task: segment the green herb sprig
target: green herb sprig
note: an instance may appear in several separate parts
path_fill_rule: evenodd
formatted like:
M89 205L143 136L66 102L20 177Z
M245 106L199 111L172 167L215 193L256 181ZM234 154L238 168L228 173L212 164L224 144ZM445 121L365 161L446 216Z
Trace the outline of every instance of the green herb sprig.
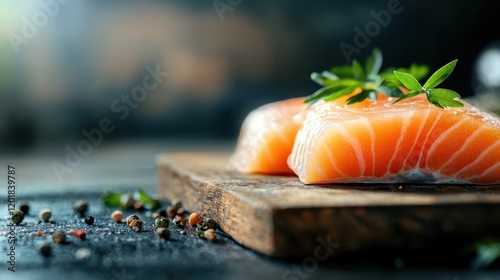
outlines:
M112 191L106 191L102 198L104 204L109 207L117 207L121 208L125 210L129 209L133 206L125 204L125 201L129 201L127 199L123 199L124 196L129 196L129 193L120 193ZM133 195L133 202L137 201L142 203L152 210L158 210L161 206L160 202L150 196L143 190L139 189L139 190L135 191Z
M465 105L459 101L455 100L456 98L460 98L460 95L456 92L452 90L441 88L434 88L443 82L453 71L458 60L453 60L439 69L427 80L423 86L418 81L415 77L410 74L399 71L393 71L396 77L404 86L411 91L402 96L393 103L395 103L415 96L421 94L425 94L429 102L440 108L453 107L462 107Z
M399 97L394 103L410 98L414 97L420 94L425 94L430 103L440 108L453 107L463 107L465 104L455 99L461 97L458 93L452 90L443 88L435 88L448 78L456 66L457 60L453 60L436 71L430 77L422 86L419 81L427 75L430 68L424 65L413 64L408 68L391 68L379 73L382 65L383 57L381 51L376 47L366 61L364 67L355 59L351 65L346 65L334 67L329 71L324 71L320 73L311 73L311 79L323 87L311 95L305 98L305 102L311 105L321 100L327 101L331 101L353 93L353 91L359 88L360 92L348 98L347 103L349 105L362 101L368 98L376 101L379 92L390 97ZM404 95L400 89L401 85L407 88L411 91Z
M378 92L382 93L391 97L402 97L403 95L399 87L403 85L400 80L396 77L394 71L405 73L410 73L414 78L419 79L424 77L428 74L429 68L424 65L413 64L408 68L391 68L379 73L382 66L383 59L382 52L376 47L372 53L366 60L364 67L355 59L351 65L346 65L334 67L329 71L324 71L320 73L311 73L311 79L323 87L311 95L305 98L305 102L311 105L321 100L329 101L337 99L343 96L350 95L355 89L360 88L361 92L348 98L347 104L352 104L363 101L368 98L375 100L378 98Z

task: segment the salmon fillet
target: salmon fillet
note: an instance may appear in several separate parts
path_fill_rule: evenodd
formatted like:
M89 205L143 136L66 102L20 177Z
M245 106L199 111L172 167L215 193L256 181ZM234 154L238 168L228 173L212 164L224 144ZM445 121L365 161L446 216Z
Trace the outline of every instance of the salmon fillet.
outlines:
M338 102L319 102L309 109L302 125L296 136L293 148L288 161L289 167L298 175L300 180L306 184L321 183L358 183L362 182L379 183L413 182L424 183L465 183L488 184L500 183L500 119L465 102L465 107L442 109L429 103L424 94L393 104L394 99L380 97L378 101L368 100L348 106Z
M288 166L287 159L291 152L294 142L296 134L302 123L303 118L301 114L307 106L304 102L304 98L293 98L264 105L252 111L245 119L242 126L236 148L229 162L228 169L235 170L244 173L279 174L295 174Z

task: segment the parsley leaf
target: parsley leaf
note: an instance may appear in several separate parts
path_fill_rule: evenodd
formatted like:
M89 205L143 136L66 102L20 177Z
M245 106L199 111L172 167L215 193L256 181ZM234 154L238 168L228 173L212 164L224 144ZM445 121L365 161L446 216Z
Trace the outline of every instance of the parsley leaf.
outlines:
M431 76L426 82L423 87L427 89L430 88L434 88L444 81L453 71L457 62L457 60L453 60L453 61L447 64L439 69L433 74Z
M422 87L415 77L410 74L397 71L394 71L396 78L411 91L397 99L394 103L410 98L422 93L426 94L428 101L432 104L440 108L453 107L462 107L465 105L461 102L454 99L461 97L457 92L448 89L440 88L434 88L443 82L453 71L458 60L454 60L440 68L436 72L435 71Z
M416 78L415 78L411 75L406 73L395 71L394 72L394 73L397 79L398 78L405 87L413 91L417 91L422 90L422 87Z
M323 87L304 99L310 106L321 100L330 101L352 94L357 88L361 91L348 99L347 104L353 104L368 99L376 100L379 92L391 97L403 97L403 93L399 88L405 84L397 78L394 72L394 67L379 73L382 66L383 60L382 52L376 47L368 57L363 65L355 59L352 64L332 67L329 71L324 71L320 73L311 73L311 79ZM428 72L428 66L413 64L408 68L395 68L397 71L410 74L414 78L420 79L426 76ZM417 80L418 89L422 89Z

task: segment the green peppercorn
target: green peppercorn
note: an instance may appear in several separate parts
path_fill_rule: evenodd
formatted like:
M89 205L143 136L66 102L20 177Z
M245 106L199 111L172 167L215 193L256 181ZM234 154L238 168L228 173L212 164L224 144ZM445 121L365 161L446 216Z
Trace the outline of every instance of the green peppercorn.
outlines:
M50 257L52 252L51 248L51 244L50 243L45 241L39 244L38 244L37 248L40 253L41 254L45 257Z
M197 236L200 238L205 239L204 232L203 230L198 230L197 232Z
M173 220L173 221L176 225L176 226L181 228L184 227L185 223L186 223L186 219L183 217L179 215L176 215Z
M11 216L12 222L13 222L17 225L18 225L22 222L24 218L24 214L23 211L19 210L15 210L13 211L12 212L12 218Z
M51 209L47 208L45 208L41 210L40 209L39 216L43 221L48 222L51 217Z
M167 228L169 225L169 220L167 218L160 216L155 219L154 224L155 228Z
M156 229L156 233L160 238L161 239L165 239L165 240L169 238L170 236L170 232L167 228L161 227L160 227Z
M30 208L29 203L25 201L21 201L19 204L19 210L20 210L26 215L28 215Z
M66 235L64 231L56 231L53 235L53 239L54 243L65 243L66 241Z

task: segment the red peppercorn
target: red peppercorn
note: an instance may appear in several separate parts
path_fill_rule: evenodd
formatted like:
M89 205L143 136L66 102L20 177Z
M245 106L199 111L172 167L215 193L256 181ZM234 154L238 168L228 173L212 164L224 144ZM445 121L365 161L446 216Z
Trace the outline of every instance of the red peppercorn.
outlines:
M84 231L77 231L77 233L75 235L76 237L82 240L84 240L86 237L86 232Z

